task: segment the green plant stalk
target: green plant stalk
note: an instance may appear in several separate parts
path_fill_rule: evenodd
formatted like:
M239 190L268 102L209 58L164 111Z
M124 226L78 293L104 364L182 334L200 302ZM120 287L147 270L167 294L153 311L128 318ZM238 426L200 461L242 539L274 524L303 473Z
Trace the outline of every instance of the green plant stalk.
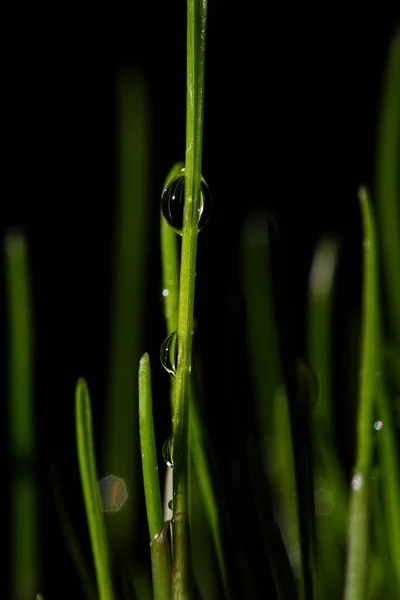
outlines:
M161 528L159 532L151 538L151 552L152 574L153 584L154 600L169 600L171 597L171 573L170 552L168 536L169 522L166 522Z
M139 425L144 487L147 515L151 545L151 552L154 596L156 600L169 600L171 592L171 570L169 546L167 531L164 527L164 523L158 473L157 456L153 420L150 361L147 352L140 359L139 372Z
M4 241L8 324L9 388L8 392L10 425L9 429L11 452L14 463L12 476L13 480L11 491L12 537L13 542L11 562L12 597L16 600L23 600L34 595L37 588L38 569L37 558L37 501L35 489L33 458L35 452L33 391L34 387L33 374L33 359L32 344L33 340L31 296L28 267L27 244L23 234L16 231L7 234Z
M193 598L193 585L191 571L188 507L188 421L191 374L193 320L197 243L199 215L203 122L205 39L207 0L188 0L187 7L187 108L185 170L185 202L183 220L178 323L178 341L179 347L177 364L173 418L174 457L173 498L173 600Z
M334 421L332 394L332 327L334 282L339 250L338 240L330 235L322 239L315 252L310 273L308 304L308 359L315 371L319 386L318 399L310 414L310 421L312 436L312 447L314 471L314 488L316 492L321 483L335 497L334 506L329 514L316 514L315 520L316 532L316 551L317 567L315 571L316 598L339 597L342 588L343 560L342 554L345 543L347 506L346 499L347 493L343 474L338 461L333 427Z
M161 252L164 312L166 322L167 334L177 330L178 324L179 279L177 243L177 236L175 231L171 228L161 213L160 231L161 235ZM182 162L177 162L170 170L164 182L164 188L168 186L169 182L180 172L184 165Z
M386 522L386 545L389 547L394 567L394 578L396 581L397 593L400 593L400 467L395 433L390 408L389 400L384 382L379 376L378 391L378 409L380 418L383 423L383 429L379 432L378 447L380 462L383 511L384 518Z
M141 75L123 71L117 76L116 91L118 162L118 183L115 222L114 249L111 289L111 311L109 361L107 379L106 425L103 464L104 473L113 473L124 480L130 495L123 509L115 514L105 516L111 551L116 550L120 561L121 555L130 556L133 544L137 537L135 533L137 524L137 497L133 492L140 480L140 470L138 436L137 374L132 366L138 364L141 356L140 345L143 328L143 313L146 295L145 290L147 255L147 236L149 212L149 123L147 86Z
M88 389L85 380L81 379L77 383L75 400L76 416L77 451L83 492L92 550L100 600L114 600L109 561L107 537L99 497L93 437L90 398Z
M57 481L57 473L54 469L52 476L52 481L54 497L54 501L59 515L59 519L65 542L69 552L82 587L82 591L86 600L97 600L96 586L93 579L92 574L88 566L78 538L66 506L62 491Z
M392 41L387 63L381 110L378 141L377 162L377 204L381 243L383 273L385 278L386 300L389 311L389 331L399 353L400 351L400 279L398 275L400 251L400 106L400 29L398 29Z
M190 397L190 404L189 433L191 441L189 445L189 452L196 466L196 477L198 481L206 514L208 518L215 546L220 571L224 586L226 591L227 579L225 561L223 553L218 506L209 471L207 458L204 446L204 439L201 421L196 402L193 388ZM178 281L178 259L177 236L175 232L161 215L161 244L162 266L163 287L168 293L164 295L164 314L168 334L177 329L179 288ZM170 170L164 182L164 189L181 170L184 165L179 161ZM173 406L175 380L171 378L171 406Z
M359 386L359 402L357 420L357 438L356 461L350 493L350 499L348 533L348 548L345 589L345 600L365 600L368 579L369 527L370 505L368 482L370 472L372 452L372 439L373 401L376 391L376 375L378 364L377 346L378 342L378 282L375 226L370 202L366 188L360 188L359 197L364 231L363 240L364 253L363 282L362 333Z

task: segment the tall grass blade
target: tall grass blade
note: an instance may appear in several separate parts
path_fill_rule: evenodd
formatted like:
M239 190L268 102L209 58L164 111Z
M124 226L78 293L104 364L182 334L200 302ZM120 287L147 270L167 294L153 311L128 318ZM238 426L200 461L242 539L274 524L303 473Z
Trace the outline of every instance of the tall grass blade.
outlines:
M339 250L338 240L332 236L326 236L320 242L315 252L310 273L308 303L308 359L318 379L318 399L310 414L310 427L312 439L312 454L315 502L316 539L316 566L315 581L317 598L339 598L343 587L343 557L346 534L347 494L343 472L338 461L334 427L335 420L334 405L332 394L333 386L332 361L333 355L333 342L332 338L334 282Z
M110 569L107 537L100 503L93 437L90 398L86 382L82 378L77 383L75 400L76 416L76 427L78 459L89 531L100 600L114 600Z
M390 341L395 344L397 353L400 354L400 278L398 274L399 270L400 242L400 113L400 29L398 29L392 40L389 50L382 98L379 131L377 149L377 166L376 189L377 211L382 257L382 262L386 296L385 300L388 311Z
M373 410L373 401L377 391L377 379L376 374L379 369L378 345L380 341L378 333L378 280L375 224L369 197L366 188L360 188L359 195L363 226L363 280L360 373L359 378L359 398L358 403L356 463L351 484L348 530L348 549L345 586L345 600L362 600L366 598L368 578L369 536L370 522L370 500L369 481L371 466L373 442L372 432Z
M242 242L242 279L247 311L247 343L250 373L254 384L254 391L260 436L265 445L264 449L271 491L274 497L275 517L279 524L288 554L293 555L300 550L297 495L290 419L287 395L283 379L278 336L276 328L276 316L272 283L269 249L269 222L265 215L250 215L245 225ZM279 578L279 572L274 577Z
M201 493L203 510L201 512L201 519L207 518L207 525L211 530L221 576L226 591L226 568L222 546L222 538L218 507L215 492L213 488L205 447L205 443L200 416L197 405L194 388L192 388L190 396L189 441L189 451L195 468L191 469L191 476L193 484ZM177 329L178 315L179 281L178 258L178 242L176 233L167 223L161 215L161 244L164 312L167 334ZM164 188L182 169L184 163L178 162L172 168L165 179ZM171 407L173 411L174 386L175 380L171 378ZM168 474L173 478L173 471L169 470ZM191 520L196 519L193 514ZM202 540L205 541L205 533ZM202 527L204 531L204 522Z
M103 465L105 473L111 473L125 481L129 494L129 501L119 513L106 520L112 550L118 548L119 553L127 551L134 543L137 519L137 496L134 492L140 480L139 471L137 374L134 366L140 362L140 344L143 328L143 316L146 294L147 237L149 210L149 141L150 137L148 109L149 103L146 84L141 76L123 72L118 75L116 85L118 170L117 211L115 216L114 257L111 308L111 328L106 417L106 427Z
M394 425L394 420L390 408L389 398L384 379L379 375L377 402L377 414L383 425L382 430L378 431L378 452L380 468L380 487L382 491L382 514L386 525L385 530L385 544L388 548L393 566L394 579L393 586L396 594L400 596L400 465L398 445Z
M34 436L35 414L33 393L34 387L33 364L33 339L31 293L29 275L28 256L26 239L21 232L15 231L7 233L4 243L7 305L9 374L8 382L9 424L10 447L14 468L12 474L11 499L11 534L12 538L11 571L12 599L17 600L33 597L38 587L38 520L36 486L34 468L35 442Z

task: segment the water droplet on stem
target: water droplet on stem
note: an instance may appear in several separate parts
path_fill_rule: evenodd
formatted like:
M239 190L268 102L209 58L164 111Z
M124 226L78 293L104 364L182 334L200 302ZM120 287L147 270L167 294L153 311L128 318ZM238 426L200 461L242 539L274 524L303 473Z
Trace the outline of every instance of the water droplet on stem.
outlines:
M169 374L175 377L176 373L176 369L178 356L178 348L177 331L174 331L165 339L161 345L160 350L160 359L163 366Z
M163 445L162 452L163 458L168 467L173 468L174 465L173 460L173 437L171 434L164 443Z
M162 213L168 224L178 233L182 236L185 195L185 169L183 168L179 174L169 182L169 183L163 190L161 200L161 207ZM211 196L209 188L203 177L201 177L200 187L201 191L200 196L200 201L198 211L199 215L198 226L198 231L202 230L208 221L211 213Z

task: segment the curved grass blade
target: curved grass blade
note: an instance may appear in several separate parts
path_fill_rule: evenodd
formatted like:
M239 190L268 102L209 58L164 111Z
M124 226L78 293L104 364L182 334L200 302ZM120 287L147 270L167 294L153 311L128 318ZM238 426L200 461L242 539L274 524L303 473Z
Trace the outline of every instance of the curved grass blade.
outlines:
M147 239L149 212L149 141L151 137L149 130L149 103L146 83L142 76L128 72L118 73L116 84L116 122L118 155L117 172L117 195L115 223L111 303L111 326L107 388L106 425L103 462L104 472L112 473L123 479L130 493L129 501L122 510L106 519L111 551L118 550L118 554L129 557L136 538L138 496L132 491L137 489L140 476L138 437L137 372L132 366L139 363L141 353L140 348L144 320L146 268L148 252Z
M389 321L389 330L392 342L396 344L397 352L400 353L400 277L398 276L400 251L400 145L400 29L397 29L390 46L388 55L381 109L378 141L376 189L377 211L382 257L382 262Z
M33 596L38 586L38 563L37 500L33 458L35 454L34 423L34 400L32 308L29 274L27 244L24 235L18 231L7 232L4 243L7 305L9 375L9 425L10 447L15 467L12 473L11 502L11 533L12 539L11 572L12 597L16 600L22 600Z
M245 224L242 242L242 278L248 316L247 325L247 346L249 354L249 365L253 382L260 436L269 445L266 455L271 492L278 497L276 504L280 507L275 516L279 524L288 554L298 552L300 545L297 493L290 418L287 394L284 387L279 344L276 326L275 310L270 269L269 242L269 220L263 215L252 215ZM275 573L275 579L279 581L279 573Z
M146 509L151 543L151 553L154 596L156 600L168 600L171 596L171 567L168 534L168 524L164 524L158 473L157 458L153 420L150 361L147 352L140 359L139 372L139 427Z
M310 426L312 437L312 461L314 469L315 521L316 533L316 556L315 581L317 598L339 597L343 588L343 556L346 535L347 493L345 482L337 457L334 429L335 416L333 410L332 387L332 374L331 370L333 349L332 334L334 281L339 250L339 241L333 236L329 235L322 239L315 252L310 273L308 305L308 359L316 374L319 388L318 399L310 414Z
M373 417L373 401L377 391L376 374L379 369L378 346L379 342L378 327L378 280L375 224L369 197L366 188L360 188L359 197L363 226L363 267L362 324L361 328L362 334L359 385L359 399L357 421L357 436L356 463L351 484L348 531L348 549L344 600L365 600L368 580L368 561L370 517L369 479L371 466L373 438L371 428Z
M100 600L114 600L109 561L107 537L99 498L92 427L91 409L89 392L85 380L81 378L77 384L75 397L77 448L80 472L85 505L97 582Z

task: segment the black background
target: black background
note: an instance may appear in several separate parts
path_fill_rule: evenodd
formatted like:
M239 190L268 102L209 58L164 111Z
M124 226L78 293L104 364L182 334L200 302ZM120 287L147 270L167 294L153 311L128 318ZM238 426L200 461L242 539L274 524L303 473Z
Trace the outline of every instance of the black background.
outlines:
M147 246L151 268L146 293L147 318L145 348L155 358L165 333L160 300L160 272L158 218L160 193L166 172L176 160L183 160L185 147L186 5L182 0L87 9L60 7L9 16L6 26L9 41L3 72L4 175L0 217L2 235L11 227L21 227L28 236L34 289L37 415L40 436L38 466L41 479L46 480L49 454L65 473L65 497L77 510L77 522L85 528L78 492L67 491L76 481L73 397L77 377L86 377L96 404L95 413L100 414L104 393L108 338L109 300L116 165L114 80L121 67L141 71L149 83L152 121L151 200L153 217ZM255 208L263 207L276 214L286 240L288 296L297 355L303 352L305 290L311 252L319 236L328 229L338 229L348 242L347 283L356 278L360 232L356 190L361 182L373 187L377 115L385 53L397 19L395 4L373 3L368 7L325 5L313 8L218 1L209 3L204 127L203 172L213 195L213 215L199 238L196 306L200 344L207 378L206 414L212 409L211 435L223 432L221 456L229 457L238 421L251 430L251 416L246 404L249 394L244 355L243 304L239 281L239 239L244 218ZM44 569L48 598L57 597L54 586L62 580L66 589L77 590L56 523L55 513L42 514ZM155 390L165 393L168 383L161 366L153 360ZM357 304L357 284L343 298L340 316ZM166 437L170 429L160 408L158 428L160 439Z

